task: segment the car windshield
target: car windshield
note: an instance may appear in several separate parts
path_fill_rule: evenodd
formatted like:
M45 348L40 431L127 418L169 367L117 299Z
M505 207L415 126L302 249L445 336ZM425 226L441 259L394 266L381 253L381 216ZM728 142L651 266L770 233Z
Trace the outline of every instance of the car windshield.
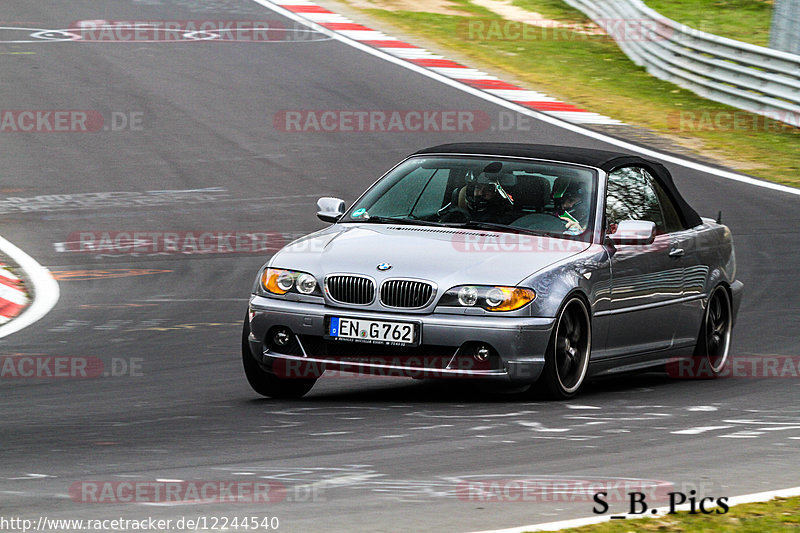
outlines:
M561 235L584 235L592 230L597 175L593 169L558 163L483 157L440 157L414 157L400 164L374 185L342 218L342 222L399 223L441 225Z

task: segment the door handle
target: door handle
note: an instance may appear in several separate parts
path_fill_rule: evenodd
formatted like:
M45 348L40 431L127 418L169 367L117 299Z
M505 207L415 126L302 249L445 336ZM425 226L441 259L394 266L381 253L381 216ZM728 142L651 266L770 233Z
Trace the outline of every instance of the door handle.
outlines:
M669 253L669 257L679 257L683 256L685 252L683 248L672 248Z

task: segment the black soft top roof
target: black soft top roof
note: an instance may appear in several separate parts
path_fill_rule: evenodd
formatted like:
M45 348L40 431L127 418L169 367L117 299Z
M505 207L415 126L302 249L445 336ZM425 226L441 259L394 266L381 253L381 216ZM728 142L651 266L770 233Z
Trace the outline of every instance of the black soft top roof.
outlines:
M662 164L634 155L595 149L561 146L517 143L500 143L475 142L471 143L455 143L439 145L420 150L414 154L460 154L498 156L512 156L556 161L594 167L610 172L625 166L641 166L649 170L673 200L685 227L693 227L702 223L699 215L682 197L675 186L671 174Z

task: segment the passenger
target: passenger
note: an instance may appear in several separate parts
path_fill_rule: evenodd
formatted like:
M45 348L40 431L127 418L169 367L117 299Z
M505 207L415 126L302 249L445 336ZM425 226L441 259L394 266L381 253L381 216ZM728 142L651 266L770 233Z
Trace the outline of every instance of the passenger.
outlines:
M564 221L567 232L576 234L583 232L587 226L589 217L588 206L584 199L584 194L583 185L577 181L565 181L560 184L557 179L553 192L554 209L553 213Z

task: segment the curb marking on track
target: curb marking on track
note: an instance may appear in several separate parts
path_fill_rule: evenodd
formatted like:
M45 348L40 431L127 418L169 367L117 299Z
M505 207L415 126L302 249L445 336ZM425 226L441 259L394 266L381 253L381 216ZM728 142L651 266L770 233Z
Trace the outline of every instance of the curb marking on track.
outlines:
M573 123L589 124L622 124L621 121L582 109L541 93L524 89L500 80L496 77L445 58L357 23L348 18L305 0L275 0L274 4L347 38L369 45L379 50L446 77L518 104Z
M0 236L0 250L14 261L25 274L31 285L30 289L34 298L31 304L14 319L0 326L0 338L5 337L30 325L42 318L54 307L58 300L60 293L58 284L47 269L43 267L31 257L15 245Z
M5 324L20 313L29 302L23 282L20 278L7 269L3 263L0 263L0 324Z

